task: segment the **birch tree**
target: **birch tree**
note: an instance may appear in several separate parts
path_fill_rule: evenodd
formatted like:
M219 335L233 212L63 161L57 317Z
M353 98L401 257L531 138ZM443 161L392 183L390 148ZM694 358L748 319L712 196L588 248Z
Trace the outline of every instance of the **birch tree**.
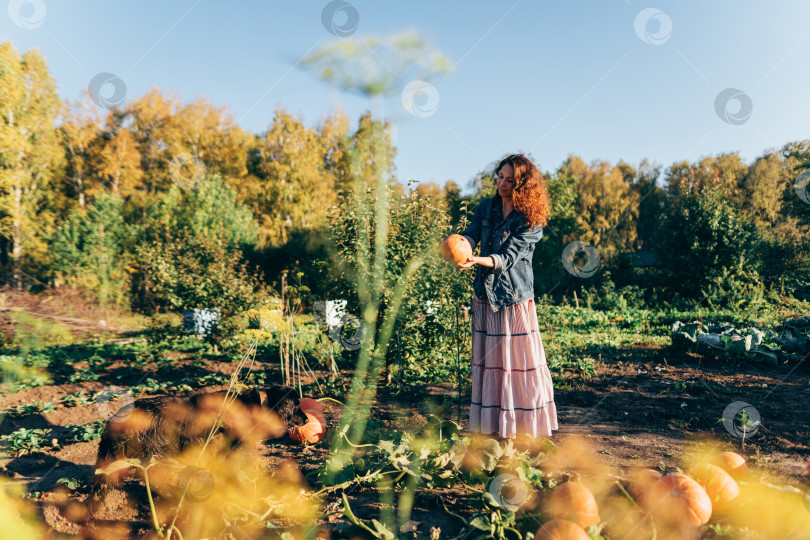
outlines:
M21 291L24 256L34 268L47 257L47 245L44 239L53 223L53 214L49 203L53 195L52 185L55 175L62 163L63 151L55 127L55 121L63 106L57 94L55 83L41 54L35 48L21 55L8 41L0 45L0 159L0 234L5 238L4 249L11 252L5 254L10 265L13 284Z

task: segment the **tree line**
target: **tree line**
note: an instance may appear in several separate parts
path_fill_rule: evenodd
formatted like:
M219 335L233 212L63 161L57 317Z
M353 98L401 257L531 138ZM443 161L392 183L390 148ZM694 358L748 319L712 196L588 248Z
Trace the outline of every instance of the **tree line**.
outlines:
M377 166L391 179L392 196L399 197L411 190L415 197L435 200L453 228L470 215L478 201L492 193L492 171L480 171L472 181L473 193L465 196L456 181L402 186L392 164L396 154L388 124L364 112L354 130L341 110L321 118L313 127L279 106L265 131L257 134L241 129L227 109L199 97L188 102L153 87L144 95L109 109L98 106L87 92L79 101L61 101L45 60L35 48L21 55L9 41L0 47L0 279L16 287L66 284L84 289L102 303L141 308L160 304L156 274L162 272L156 252L180 238L217 242L262 268L270 281L284 269L301 268L328 255L329 216L353 192L357 180L371 189ZM645 160L636 167L622 161L615 165L599 160L588 163L572 154L555 170L543 172L552 196L552 215L535 258L537 292L561 292L590 283L569 274L560 262L561 252L574 240L595 246L605 267L644 289L682 294L713 280L720 284L734 281L779 287L788 294L806 295L810 274L810 205L798 195L795 180L810 161L810 139L768 150L748 165L734 152L663 166ZM631 268L627 254L650 250L659 256L655 272Z

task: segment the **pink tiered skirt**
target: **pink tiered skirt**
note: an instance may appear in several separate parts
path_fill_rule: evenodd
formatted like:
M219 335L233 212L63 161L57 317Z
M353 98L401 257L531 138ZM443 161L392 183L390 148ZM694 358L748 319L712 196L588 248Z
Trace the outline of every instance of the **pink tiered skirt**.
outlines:
M473 302L472 321L472 397L469 418L469 431L487 434L496 433L503 438L516 438L519 434L534 437L548 437L558 428L556 407L554 402L553 383L546 361L534 303L532 299L520 304L510 306L496 312L491 311L490 304L475 297Z

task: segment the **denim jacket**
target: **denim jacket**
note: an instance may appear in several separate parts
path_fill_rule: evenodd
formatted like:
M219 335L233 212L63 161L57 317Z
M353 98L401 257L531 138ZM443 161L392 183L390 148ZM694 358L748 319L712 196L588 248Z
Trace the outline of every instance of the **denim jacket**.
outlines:
M478 298L488 301L493 311L497 311L506 307L523 302L534 297L532 258L536 242L542 237L542 226L529 227L524 215L514 209L504 219L501 198L497 193L494 197L483 200L477 207L470 224L461 234L466 238L474 250L477 244L481 243L480 257L492 256L494 263L493 269L478 264L473 285L474 292Z

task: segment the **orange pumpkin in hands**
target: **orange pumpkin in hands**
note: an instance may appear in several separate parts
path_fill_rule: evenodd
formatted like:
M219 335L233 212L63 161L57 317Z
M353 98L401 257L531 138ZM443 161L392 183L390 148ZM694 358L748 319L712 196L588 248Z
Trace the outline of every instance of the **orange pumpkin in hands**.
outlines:
M600 519L596 500L592 493L581 483L574 481L567 481L556 487L552 493L548 505L549 514L556 520L569 520L584 528L598 524Z
M466 262L468 258L472 258L472 249L467 239L460 235L456 234L452 234L446 238L441 245L440 250L443 257L449 262L453 264L461 264Z
M704 488L712 503L713 510L722 511L727 505L738 497L740 490L735 480L724 470L718 466L707 463L701 463L694 468L689 474Z
M727 451L718 454L714 460L714 464L715 464L723 469L732 476L735 480L739 480L743 478L747 475L748 470L745 458L734 452Z
M707 523L711 516L712 510L712 502L705 490L699 483L684 474L674 473L665 476L650 487L644 499L645 506L653 513L655 517L674 530L678 530L684 525L699 527Z
M535 536L535 540L587 540L590 538L581 527L572 521L561 519L556 519L546 523L539 528Z

